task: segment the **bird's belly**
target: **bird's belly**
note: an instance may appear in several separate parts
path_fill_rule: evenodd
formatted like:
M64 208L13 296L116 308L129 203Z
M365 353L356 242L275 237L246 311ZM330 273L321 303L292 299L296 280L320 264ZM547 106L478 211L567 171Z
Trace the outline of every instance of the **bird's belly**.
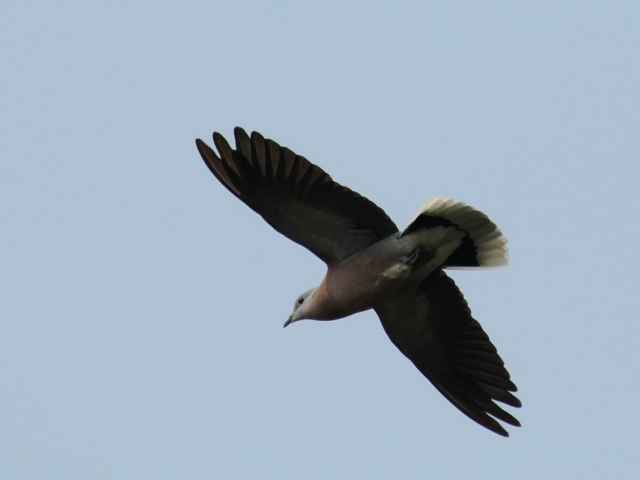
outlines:
M323 303L327 306L326 314L335 319L345 317L352 314L374 308L396 296L410 285L416 283L413 277L414 267L397 260L393 261L387 258L363 257L357 261L336 270L325 279L326 295Z

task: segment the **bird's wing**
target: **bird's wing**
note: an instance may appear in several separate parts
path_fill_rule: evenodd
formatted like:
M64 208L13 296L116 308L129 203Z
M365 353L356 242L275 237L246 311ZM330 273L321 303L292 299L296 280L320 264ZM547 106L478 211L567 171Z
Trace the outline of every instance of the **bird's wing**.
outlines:
M213 174L227 189L264 218L274 229L308 249L328 264L341 261L360 250L398 231L397 227L381 208L357 193L333 181L327 173L301 156L269 139L265 140L259 133L253 132L250 139L243 129L237 127L234 131L237 149L232 149L222 135L214 132L213 139L220 156L199 139L195 141L202 157Z
M522 403L511 393L517 390L496 349L478 322L472 317L471 312L462 294L452 279L441 270L437 270L419 284L418 290L403 294L375 309L387 334L400 351L413 363L450 402L474 421L500 435L508 436L507 431L493 417L515 426L520 426L518 420L497 405L494 400L519 408Z

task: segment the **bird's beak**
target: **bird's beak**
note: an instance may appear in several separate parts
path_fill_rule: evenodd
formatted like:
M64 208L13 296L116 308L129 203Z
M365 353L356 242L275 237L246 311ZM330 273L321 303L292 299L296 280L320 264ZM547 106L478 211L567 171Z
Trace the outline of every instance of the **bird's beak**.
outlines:
M284 324L283 327L284 328L286 328L289 324L293 322L293 315L291 315Z

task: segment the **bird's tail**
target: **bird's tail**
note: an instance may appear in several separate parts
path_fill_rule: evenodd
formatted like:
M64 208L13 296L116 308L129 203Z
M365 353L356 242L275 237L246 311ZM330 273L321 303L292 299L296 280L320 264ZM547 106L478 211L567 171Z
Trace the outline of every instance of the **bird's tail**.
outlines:
M400 236L409 234L423 228L431 228L441 226L448 227L453 226L466 233L461 244L447 259L441 267L462 269L471 268L495 268L507 265L509 258L506 238L495 224L483 213L465 204L446 197L438 197L427 200L420 209L414 218Z

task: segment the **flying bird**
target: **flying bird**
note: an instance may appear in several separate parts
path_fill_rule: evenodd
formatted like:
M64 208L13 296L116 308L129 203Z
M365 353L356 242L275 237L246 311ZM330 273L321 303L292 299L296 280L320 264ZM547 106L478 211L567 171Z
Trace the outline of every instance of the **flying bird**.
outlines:
M218 154L201 140L196 140L197 147L206 165L223 186L257 213L277 231L306 248L327 264L327 273L319 286L307 291L296 298L293 312L283 326L305 319L334 320L373 308L391 341L452 404L474 421L499 435L508 436L508 432L497 420L519 427L519 421L494 402L520 408L521 403L513 394L517 389L490 339L474 318L460 290L444 270L448 268L478 269L505 266L508 262L506 239L496 225L483 213L461 202L443 197L428 199L402 233L382 209L366 198L336 182L320 168L301 156L256 132L249 135L238 126L234 131L236 148L232 149L223 136L215 131L213 138Z

